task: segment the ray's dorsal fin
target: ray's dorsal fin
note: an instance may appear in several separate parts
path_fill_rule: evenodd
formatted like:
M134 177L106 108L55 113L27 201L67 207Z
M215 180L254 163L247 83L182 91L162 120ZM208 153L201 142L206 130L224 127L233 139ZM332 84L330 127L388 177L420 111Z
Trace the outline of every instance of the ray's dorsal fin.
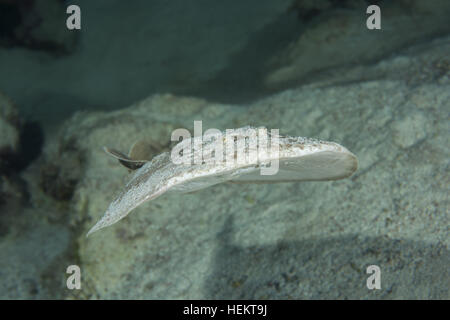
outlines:
M124 166L129 169L134 170L138 169L143 166L146 162L149 162L146 160L138 160L132 159L123 153L111 148L105 147L103 147L104 151L109 155L115 158Z
M129 158L134 160L138 160L144 162L150 161L153 156L154 155L158 153L157 151L162 148L160 147L162 146L155 146L151 143L145 140L142 139L135 142L130 149L129 154Z
M133 160L123 153L111 148L104 146L103 148L106 153L111 156L119 160L128 161L133 161Z

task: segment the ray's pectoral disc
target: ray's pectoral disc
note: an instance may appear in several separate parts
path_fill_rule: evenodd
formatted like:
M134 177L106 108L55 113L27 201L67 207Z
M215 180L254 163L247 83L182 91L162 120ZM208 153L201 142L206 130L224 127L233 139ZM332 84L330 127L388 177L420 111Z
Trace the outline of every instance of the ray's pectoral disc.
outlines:
M126 216L135 208L144 202L152 200L167 192L186 193L206 188L219 183L227 182L250 183L265 183L303 181L323 181L343 179L349 177L356 171L358 164L357 157L344 147L336 143L300 137L293 137L277 136L279 143L279 152L272 153L262 159L255 155L249 158L249 163L232 162L228 163L203 162L198 164L178 164L172 161L170 152L164 152L152 158L157 145L139 141L133 145L128 156L114 149L104 148L107 153L115 158L124 166L136 172L124 189L110 205L101 219L93 226L88 235L98 230L115 223ZM250 127L233 129L230 136L228 130L222 133L225 140L237 137L241 139L258 139L249 133L257 129ZM210 141L200 136L181 141L182 145L202 145L199 152L204 148L202 144ZM278 163L277 170L271 175L262 175L261 168L267 161ZM254 140L250 142L257 146L257 140Z

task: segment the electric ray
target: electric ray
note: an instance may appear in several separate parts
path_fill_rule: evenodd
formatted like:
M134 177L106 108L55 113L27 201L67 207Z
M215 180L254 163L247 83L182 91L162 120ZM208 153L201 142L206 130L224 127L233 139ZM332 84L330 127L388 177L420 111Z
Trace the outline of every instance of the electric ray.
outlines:
M262 128L245 127L229 130L218 135L206 135L185 139L174 146L171 152L164 152L150 160L145 158L145 153L133 154L133 147L128 156L113 149L105 148L106 152L119 160L122 164L131 169L137 169L134 175L122 191L111 204L103 216L90 230L87 235L115 223L126 216L135 208L144 202L154 199L166 192L187 193L206 188L213 185L224 182L245 183L267 183L305 181L321 181L342 179L351 176L357 168L358 164L356 156L342 146L336 143L307 138L284 136L269 134L268 129ZM237 141L243 141L244 157L238 162L236 149ZM262 174L263 170L275 164L275 174ZM174 161L176 155L183 156L190 162ZM261 133L255 137L254 132L266 133L268 139L262 139ZM145 146L141 145L139 149L145 150ZM214 157L222 153L222 157ZM224 145L235 148L230 149Z

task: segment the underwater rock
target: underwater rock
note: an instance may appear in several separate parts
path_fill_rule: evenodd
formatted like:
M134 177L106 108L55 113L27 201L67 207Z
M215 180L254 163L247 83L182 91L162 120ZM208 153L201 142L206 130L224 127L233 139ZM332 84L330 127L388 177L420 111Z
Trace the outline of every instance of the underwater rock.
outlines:
M82 169L82 165L80 160L77 156L77 154L72 154L64 154L58 158L58 161L53 162L49 161L41 168L40 175L40 185L44 193L59 201L69 201L72 197ZM63 166L59 161L65 161Z
M59 0L29 0L27 1L0 1L0 26L2 30L0 32L0 46L7 47L14 47L19 46L28 48L34 50L41 50L55 54L64 54L73 51L77 42L77 34L73 32L69 32L65 27L66 9L65 5Z
M44 141L44 137L42 129L39 123L34 121L26 121L20 117L16 106L4 95L0 91L0 174L8 174L20 172L24 169L40 155Z
M21 123L19 119L18 112L13 103L4 95L0 91L0 174L5 172L12 164L11 163L18 152L20 148L20 127Z
M447 233L448 217L449 154L448 145L448 111L450 107L450 84L443 69L433 67L434 63L415 70L417 61L444 61L448 55L448 37L439 42L381 62L376 67L384 70L385 78L318 87L310 86L292 88L244 106L218 104L199 99L164 95L154 95L127 108L112 112L80 112L64 123L58 137L47 142L45 158L63 167L68 165L63 156L68 147L83 162L66 217L80 233L75 243L80 267L83 271L83 298L188 299L217 298L227 299L324 298L354 299L448 298L448 284L441 280L448 268L450 240ZM104 153L103 145L126 151L138 139L148 139L164 146L170 142L170 135L176 127L192 130L194 120L203 120L203 128L234 128L250 125L281 129L279 134L308 136L340 143L359 156L359 169L351 178L339 181L272 184L222 184L188 195L169 194L142 205L121 222L89 238L85 237L87 231L102 215L130 175L114 158ZM366 288L366 267L373 264L379 265L382 273L381 290L371 291ZM425 71L430 70L430 76L416 78ZM401 77L393 80L391 72Z
M414 112L403 117L401 121L394 122L393 127L393 140L396 144L405 149L413 146L419 143L424 140L427 136L427 132L431 125L425 113L419 112Z
M27 203L28 197L28 193L26 184L22 178L14 173L9 175L0 175L0 238L6 235L11 231L12 227L17 220L20 219L19 214L20 216L23 206Z
M40 127L37 123L27 122L20 118L17 108L5 95L0 92L0 206L3 205L13 206L22 204L27 197L27 190L25 182L19 174L24 169L34 160L37 158L40 153L43 142L43 136ZM2 211L6 211L4 207Z
M379 5L381 9L381 30L368 30L365 25L366 9L369 4L364 1L344 1L340 2L324 0L320 1L310 1L298 0L293 3L291 10L298 11L299 17L305 22L305 26L298 38L283 49L268 61L268 65L272 70L265 78L266 86L272 88L283 88L293 82L310 83L324 70L340 67L346 71L351 66L369 64L389 54L412 44L446 32L450 31L450 26L447 22L450 15L450 2L445 0L426 2L420 0L402 1L381 1Z
M37 218L41 212L35 211L26 213L28 220L20 230L15 236L4 238L0 244L0 268L2 271L2 281L0 281L0 299L5 300L30 299L63 299L61 291L66 290L64 284L63 277L55 277L55 274L64 274L65 270L64 267L60 269L60 264L56 264L55 261L61 258L70 242L70 235L66 227L59 225L51 225L40 219L34 219L33 216ZM49 282L49 278L54 280Z

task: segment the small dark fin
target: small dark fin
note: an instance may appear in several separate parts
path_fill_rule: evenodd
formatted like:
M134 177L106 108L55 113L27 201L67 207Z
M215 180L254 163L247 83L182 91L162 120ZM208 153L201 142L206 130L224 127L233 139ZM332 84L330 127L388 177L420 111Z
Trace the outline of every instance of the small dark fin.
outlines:
M110 148L104 147L104 151L111 156L115 158L124 166L129 169L134 170L138 169L144 165L147 161L143 160L134 160L130 158L124 154L116 150Z
M127 168L132 170L136 170L142 167L147 161L145 162L129 161L119 160L120 163Z
M126 155L114 149L112 149L107 147L103 147L103 148L106 153L119 160L128 161L134 161Z

